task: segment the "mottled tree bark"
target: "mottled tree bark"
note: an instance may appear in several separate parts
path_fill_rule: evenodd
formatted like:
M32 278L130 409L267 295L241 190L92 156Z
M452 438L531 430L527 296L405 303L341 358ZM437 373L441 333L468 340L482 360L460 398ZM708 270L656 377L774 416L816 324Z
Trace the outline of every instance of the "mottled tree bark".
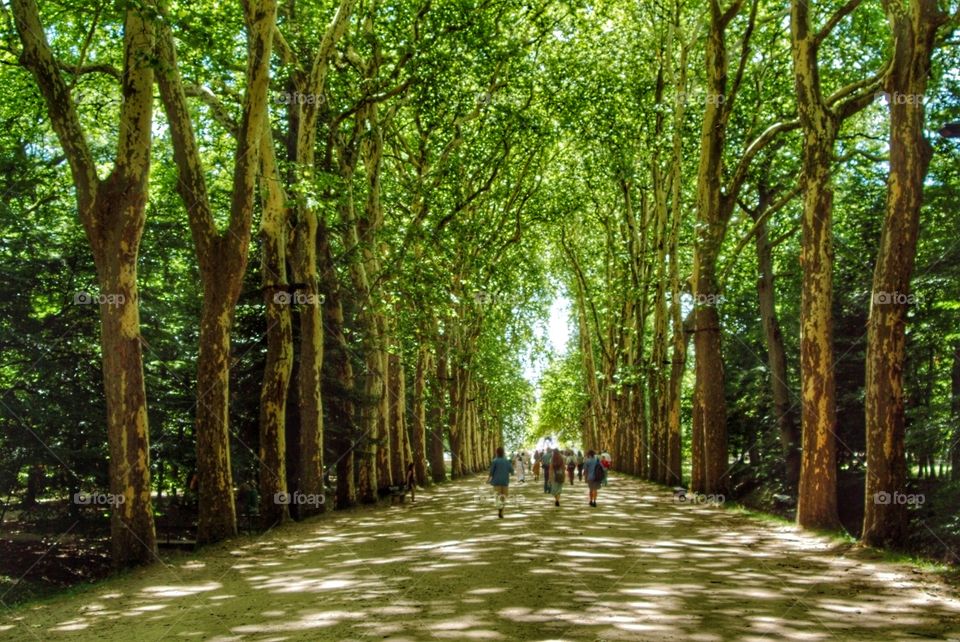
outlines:
M289 519L288 503L275 501L280 495L287 493L286 448L286 424L287 402L293 363L292 328L290 306L286 304L289 294L286 261L288 215L285 196L275 162L272 136L261 136L261 164L263 171L261 182L263 197L260 233L262 245L262 283L266 316L266 334L267 350L260 399L259 460L259 501L261 526L266 529Z
M428 448L427 435L427 377L432 368L432 356L427 345L421 340L418 346L412 401L413 406L411 415L413 423L411 430L411 455L414 466L414 472L419 483L424 484L428 483L427 468L427 452Z
M924 133L925 111L923 103L937 32L947 16L939 11L937 0L910 0L906 7L898 0L886 0L884 4L893 34L894 45L893 62L886 84L890 116L890 159L885 216L874 274L868 330L865 395L867 468L863 538L864 543L877 546L901 546L907 534L906 505L895 500L895 494L905 492L906 476L903 373L905 354L908 295L916 252L924 181L933 150Z
M324 296L323 315L328 344L325 353L324 367L328 370L330 382L324 392L333 433L331 439L336 455L336 503L338 510L352 506L357 502L355 458L355 448L357 441L357 429L355 423L355 409L353 399L355 380L349 353L349 346L345 334L345 321L339 279L337 275L331 248L329 231L321 221L318 231L318 257L320 261L320 273Z
M225 230L219 231L213 216L198 145L196 141L176 58L173 36L169 24L162 21L159 31L158 54L165 69L157 78L170 129L178 175L177 189L186 207L197 256L204 293L201 316L197 403L197 461L199 485L198 544L214 542L236 534L236 518L230 461L228 407L229 399L230 339L233 323L233 311L242 286L250 241L254 195L259 167L263 124L267 122L267 90L269 83L269 64L276 21L276 0L257 0L244 7L248 31L248 53L246 84L237 134L229 223Z
M446 473L444 457L444 434L447 423L446 415L449 407L446 402L447 389L449 388L446 343L444 338L440 338L438 342L438 352L436 362L436 376L431 380L430 391L430 433L429 460L432 480L437 483L446 481Z
M828 20L820 31L814 31L808 3L803 0L794 0L791 4L791 43L799 118L804 137L802 160L801 190L803 198L801 253L802 278L801 291L801 353L802 449L797 516L798 525L810 528L836 529L840 524L837 511L836 412L832 307L833 295L832 271L833 261L832 217L833 190L831 172L835 143L843 120L868 104L875 86L867 79L835 92L834 96L844 99L834 107L822 94L817 55L821 44L843 17L853 11L859 3L855 0L844 5Z
M122 90L117 151L112 172L101 181L67 86L46 37L36 0L14 0L10 5L22 46L21 63L31 72L42 95L51 124L69 164L81 220L92 251L100 290L101 346L106 412L110 492L125 499L115 510L111 510L111 550L113 564L118 567L152 562L156 557L156 540L151 497L148 419L145 390L138 301L137 268L140 243L145 223L151 146L153 69L148 61L152 58L155 41L153 20L143 12L153 4L127 8L124 16Z

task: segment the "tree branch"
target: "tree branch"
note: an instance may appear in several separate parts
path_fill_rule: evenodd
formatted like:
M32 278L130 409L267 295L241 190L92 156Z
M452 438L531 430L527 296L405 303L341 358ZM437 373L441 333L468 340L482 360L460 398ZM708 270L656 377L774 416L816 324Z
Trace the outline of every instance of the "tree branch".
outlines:
M823 27L817 33L814 37L814 46L819 47L836 27L844 18L855 10L862 0L848 0L848 2L834 13Z
M52 126L67 158L77 193L80 215L89 235L96 229L92 209L99 184L95 166L68 87L60 73L60 68L55 59L46 37L40 18L36 0L10 0L15 20L15 24L23 46L20 58L21 63L33 74L45 102Z

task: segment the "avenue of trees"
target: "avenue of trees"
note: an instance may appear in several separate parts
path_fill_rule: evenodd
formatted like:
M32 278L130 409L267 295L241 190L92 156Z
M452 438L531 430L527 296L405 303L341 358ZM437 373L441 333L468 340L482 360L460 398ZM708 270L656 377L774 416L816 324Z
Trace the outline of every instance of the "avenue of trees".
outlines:
M908 509L917 507L908 477L958 479L960 401L956 221L951 212L956 196L957 145L940 131L957 117L957 4L929 1L774 3L745 0L632 8L613 3L570 23L550 67L563 149L555 182L569 212L556 223L554 269L564 279L578 333L568 355L554 361L546 374L538 430L616 452L616 468L666 484L684 485L709 497L749 494L756 486L796 499L796 519L801 526L833 530L842 526L838 498L860 504L843 523L870 544L902 547L911 531ZM859 491L840 487L841 472L852 478ZM943 485L954 503L957 486Z
M862 538L872 545L901 547L910 533L909 504L876 499L908 495L911 478L960 476L960 244L956 238L960 151L946 123L960 121L958 3L941 0L666 0L654 3L493 0L380 0L81 3L73 0L12 0L1 5L0 260L2 267L0 500L28 507L81 493L108 493L112 561L118 567L154 561L163 524L183 512L199 545L232 537L246 513L262 528L381 498L402 483L410 463L422 484L484 471L497 445L520 446L536 431L611 451L617 470L702 493L733 495L760 485L797 499L796 520L803 527L835 529L841 525L841 477L859 472ZM547 357L537 329L557 292L569 299L573 334L565 354ZM531 360L549 359L538 400L524 374Z

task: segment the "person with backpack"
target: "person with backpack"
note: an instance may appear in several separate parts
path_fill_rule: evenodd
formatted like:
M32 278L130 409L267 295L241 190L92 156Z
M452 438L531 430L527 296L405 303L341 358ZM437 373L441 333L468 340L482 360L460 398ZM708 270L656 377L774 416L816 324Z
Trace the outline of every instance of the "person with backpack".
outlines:
M583 482L583 477L584 457L582 451L578 450L576 455L577 469L577 480Z
M551 476L550 466L552 459L552 452L550 448L545 448L541 458L542 469L544 474L544 491L546 494L550 494L551 484L550 476Z
M550 472L551 486L550 491L553 495L555 499L555 506L559 508L560 504L559 498L562 492L565 476L565 465L564 458L559 449L554 449L550 463Z
M576 459L574 455L572 450L566 450L566 456L565 461L567 473L568 482L572 485L574 482L574 475L576 467Z
M587 480L589 491L589 504L592 508L597 506L597 497L599 489L606 479L606 468L602 463L600 459L596 457L594 450L588 450L583 469Z
M513 466L505 456L503 447L496 448L496 456L492 461L489 473L488 483L493 485L494 491L496 495L496 505L498 509L498 517L503 518L503 512L508 494L508 488L510 476L513 472Z

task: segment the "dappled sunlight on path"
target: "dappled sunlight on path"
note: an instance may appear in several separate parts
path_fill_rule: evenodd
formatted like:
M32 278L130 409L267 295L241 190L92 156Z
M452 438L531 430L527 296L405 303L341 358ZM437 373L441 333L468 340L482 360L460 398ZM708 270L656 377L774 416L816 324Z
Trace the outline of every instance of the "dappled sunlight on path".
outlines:
M538 483L514 486L504 520L498 519L488 488L476 477L419 493L417 503L332 514L174 559L170 565L138 570L84 592L5 613L0 621L0 639L37 640L51 638L149 640L167 639L240 640L700 640L837 640L960 639L960 600L935 579L907 566L874 561L870 555L787 526L746 518L706 504L676 503L669 491L614 474L596 509L587 506L585 485L566 486L559 509Z

